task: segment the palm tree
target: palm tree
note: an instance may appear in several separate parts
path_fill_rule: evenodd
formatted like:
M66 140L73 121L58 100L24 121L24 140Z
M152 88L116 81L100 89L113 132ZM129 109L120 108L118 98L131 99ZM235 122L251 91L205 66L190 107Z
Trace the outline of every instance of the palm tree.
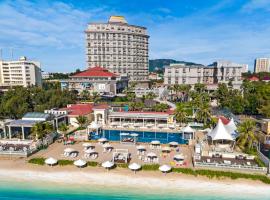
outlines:
M207 123L207 121L211 120L211 114L210 110L209 105L208 103L203 103L205 104L201 104L198 108L196 112L196 116L195 117L197 121L202 122L205 124Z
M58 129L65 135L66 135L66 133L68 130L68 126L66 125L67 124L61 123Z
M89 91L87 90L83 90L80 95L83 100L88 100L90 95Z
M240 135L237 140L237 145L243 150L251 150L253 146L254 143L258 143L258 139L256 137L254 133L255 127L255 122L252 120L249 119L244 121L239 125L238 129L238 133L239 131Z
M54 129L52 124L48 122L44 122L46 123L43 123L43 130L45 134L48 134L52 132L53 130Z
M183 105L181 104L179 104L174 112L174 113L176 120L177 121L181 123L182 125L182 123L186 123L187 121L187 113Z
M93 93L92 91L92 99L94 103L98 103L100 99L100 96L98 92L94 91Z
M87 121L87 117L81 115L77 117L76 116L77 123L77 125L78 123L80 128L84 127L88 120Z
M39 122L35 124L31 129L31 134L34 138L35 137L36 140L43 138L45 135L43 124L42 122Z
M145 99L154 100L152 99L156 98L156 94L153 92L149 92L149 93L145 95Z

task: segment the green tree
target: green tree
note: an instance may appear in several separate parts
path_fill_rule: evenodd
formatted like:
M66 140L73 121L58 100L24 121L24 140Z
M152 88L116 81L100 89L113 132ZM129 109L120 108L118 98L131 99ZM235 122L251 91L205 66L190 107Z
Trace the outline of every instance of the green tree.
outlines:
M201 104L198 108L195 114L195 117L197 121L202 122L205 124L207 124L208 121L211 120L211 112L209 106L209 104Z
M44 126L43 128L43 123L41 122L37 123L31 128L31 134L34 138L35 137L36 140L43 138L45 135Z
M248 151L253 149L253 144L258 142L258 140L255 135L254 133L255 129L255 122L252 120L249 119L244 121L239 125L238 129L238 133L239 131L240 135L237 140L237 145L243 150Z
M85 100L83 101L89 100L90 94L88 90L83 90L80 95L82 99L83 100Z
M58 129L60 130L58 131L60 131L64 134L62 135L66 135L66 134L68 130L68 126L66 124L62 123L61 123Z
M77 123L81 129L82 128L86 125L87 121L88 123L87 117L81 115L77 117L76 116Z
M187 113L185 108L183 104L178 104L177 107L174 112L175 117L177 122L184 123L188 122L187 121Z
M152 99L156 98L156 94L152 92L150 92L145 95L145 99L154 100Z
M92 99L94 103L98 103L99 102L101 98L98 92L92 92Z

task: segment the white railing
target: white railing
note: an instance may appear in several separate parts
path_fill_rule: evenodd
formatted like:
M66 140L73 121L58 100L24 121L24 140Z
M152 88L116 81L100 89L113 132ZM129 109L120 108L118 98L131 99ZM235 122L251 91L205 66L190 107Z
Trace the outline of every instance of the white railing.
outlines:
M197 167L195 166L202 167L206 167L223 168L233 169L248 170L259 171L263 172L267 172L267 168L265 167L250 166L242 165L237 165L233 164L233 165L228 164L212 163L196 162L194 162L194 166Z

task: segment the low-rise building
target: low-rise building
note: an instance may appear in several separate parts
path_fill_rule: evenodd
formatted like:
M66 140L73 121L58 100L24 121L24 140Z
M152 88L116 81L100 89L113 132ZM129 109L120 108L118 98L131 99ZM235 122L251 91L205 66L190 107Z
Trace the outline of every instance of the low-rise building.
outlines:
M94 92L98 92L100 94L117 95L115 94L120 93L127 87L128 83L128 78L123 76L120 76L111 72L104 68L100 67L94 67L86 70L82 72L80 72L72 76L67 80L61 80L61 88L64 89L72 90L76 90L80 93L85 90L89 91L90 93Z
M27 60L27 58L23 56L19 60L9 61L0 60L0 90L4 90L3 91L7 90L13 86L21 86L25 87L37 85L35 86L42 86L42 80L40 64L39 62Z
M165 67L164 83L165 85L184 84L188 84L192 86L198 83L206 84L209 90L216 90L218 83L231 83L234 89L239 89L242 83L241 76L244 65L240 64L233 63L229 61L217 61L212 64L207 66L199 65L172 64Z

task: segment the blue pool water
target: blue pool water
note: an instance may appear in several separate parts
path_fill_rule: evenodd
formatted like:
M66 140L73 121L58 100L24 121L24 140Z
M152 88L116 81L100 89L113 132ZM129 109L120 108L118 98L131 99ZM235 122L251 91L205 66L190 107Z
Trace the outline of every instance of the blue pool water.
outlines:
M4 182L2 179L0 182L0 199L3 200L81 200L85 199L94 200L162 200L215 200L223 200L265 200L269 199L267 196L255 195L250 196L240 193L232 195L232 194L225 195L223 194L218 194L214 191L212 192L216 194L209 193L205 194L194 191L194 189L192 193L188 192L175 191L175 192L165 190L143 190L128 188L124 188L120 187L116 188L104 187L100 186L98 187L90 185L79 186L69 185L59 185L54 183L50 183L44 184L45 183L13 182Z
M188 141L182 138L182 133L159 132L141 131L114 130L103 130L103 133L102 133L98 135L93 134L91 135L91 139L97 139L101 137L105 137L109 140L114 141L120 141L120 133L130 133L128 134L134 133L138 134L137 142L138 141L139 142L148 143L154 140L157 140L165 144L174 141L179 143L180 144L186 144L187 142Z

